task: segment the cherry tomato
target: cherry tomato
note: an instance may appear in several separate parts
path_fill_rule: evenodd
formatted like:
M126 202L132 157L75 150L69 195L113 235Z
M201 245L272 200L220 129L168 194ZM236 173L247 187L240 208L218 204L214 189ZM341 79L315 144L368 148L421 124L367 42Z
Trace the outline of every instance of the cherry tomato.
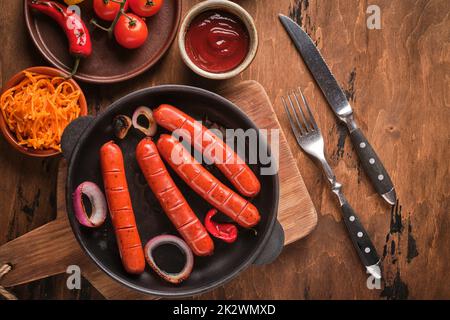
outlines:
M114 2L110 0L94 0L93 3L93 7L96 14L100 19L107 21L113 21L117 15L120 9L120 4L116 2ZM125 4L124 8L125 12L127 10L129 5L129 1L127 0Z
M164 0L129 0L131 10L136 14L142 17L149 17L154 15L159 12L163 4Z
M114 33L116 41L122 46L129 49L134 49L139 47L143 45L146 40L148 36L148 29L146 23L139 17L133 14L129 13L120 17L114 29Z

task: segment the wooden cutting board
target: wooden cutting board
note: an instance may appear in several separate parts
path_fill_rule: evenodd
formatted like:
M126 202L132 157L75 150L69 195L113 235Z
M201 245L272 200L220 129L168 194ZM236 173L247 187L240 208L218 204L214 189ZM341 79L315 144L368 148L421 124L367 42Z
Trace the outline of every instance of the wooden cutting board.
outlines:
M18 238L0 247L0 265L10 263L14 269L3 278L1 284L6 287L18 285L65 272L70 265L78 265L84 277L101 293L108 299L154 299L154 297L138 293L119 284L104 273L84 254L73 234L66 216L65 201L66 161L62 160L59 167L57 183L57 219ZM278 218L285 232L285 245L289 244L306 236L313 230L317 223L317 214L282 130L280 130L279 139L280 146L279 161L280 196ZM259 128L270 129L280 129L279 123L265 90L257 81L246 81L237 85L223 89L218 93L238 105L255 123Z

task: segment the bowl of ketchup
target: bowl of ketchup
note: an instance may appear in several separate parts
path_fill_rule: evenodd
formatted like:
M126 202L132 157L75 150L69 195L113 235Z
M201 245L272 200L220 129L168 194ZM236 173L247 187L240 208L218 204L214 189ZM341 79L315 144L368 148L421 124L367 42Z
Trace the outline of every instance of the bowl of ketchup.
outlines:
M258 37L254 20L248 12L236 3L225 0L208 0L198 4L191 9L186 16L181 26L178 42L182 58L186 65L197 74L206 78L219 80L232 78L246 69L251 63L256 55L258 47Z

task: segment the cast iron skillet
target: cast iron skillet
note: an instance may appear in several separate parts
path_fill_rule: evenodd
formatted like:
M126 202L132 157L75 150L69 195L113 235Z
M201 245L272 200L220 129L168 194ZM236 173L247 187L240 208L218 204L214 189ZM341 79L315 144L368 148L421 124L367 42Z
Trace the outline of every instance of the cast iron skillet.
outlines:
M284 241L284 233L277 220L278 199L279 195L278 175L264 176L259 175L260 164L250 166L259 177L262 186L260 194L252 201L261 213L262 219L256 228L256 232L240 228L237 242L230 245L215 239L215 253L209 257L195 257L194 269L189 279L179 285L172 285L162 280L147 266L145 272L139 276L131 276L124 271L119 255L112 226L109 217L103 226L98 229L89 229L80 225L75 218L72 203L72 193L79 184L85 181L93 181L103 188L99 160L99 149L106 142L112 139L120 146L124 154L127 179L140 235L143 245L154 236L167 233L177 235L176 231L160 207L156 199L147 185L135 158L135 147L144 136L136 130L131 129L125 140L114 139L111 125L113 117L119 114L131 115L136 108L142 105L154 108L163 103L173 104L197 119L204 119L206 115L209 120L228 128L257 129L242 111L229 101L213 93L193 87L173 85L167 85L140 90L130 94L114 103L101 114L96 117L82 117L70 124L63 134L62 142L63 154L69 161L66 195L68 216L74 233L81 246L99 267L114 279L129 287L145 293L166 297L179 297L195 295L212 289L223 284L234 277L251 264L266 264L272 262L281 252ZM174 172L169 169L171 175L192 208L203 222L206 213L211 207L188 187ZM166 252L166 256L161 255L162 260L166 259L169 268L175 268L177 256ZM230 186L228 182L215 167L211 165L210 169L214 175ZM267 148L265 139L260 139L259 148ZM164 129L159 129L158 134L163 133Z

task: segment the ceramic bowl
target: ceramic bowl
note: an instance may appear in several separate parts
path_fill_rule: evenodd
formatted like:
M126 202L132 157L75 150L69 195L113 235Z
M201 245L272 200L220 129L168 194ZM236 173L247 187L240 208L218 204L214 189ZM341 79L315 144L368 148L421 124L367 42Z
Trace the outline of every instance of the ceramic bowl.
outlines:
M29 156L38 157L42 158L45 157L49 157L58 155L62 152L56 150L50 149L42 150L38 150L18 144L15 134L8 127L3 115L0 115L0 128L6 140L17 150ZM22 81L25 77L24 71L26 71L34 73L47 75L55 77L58 76L67 76L67 73L61 71L55 68L47 67L31 67L20 72L13 76L6 84L2 89L2 93L7 90L13 87ZM80 103L80 116L87 115L87 103L84 95L79 85L72 79L67 80L77 89L81 90Z
M207 0L195 5L187 14L182 22L178 39L178 43L182 59L187 66L198 75L211 79L218 80L228 79L234 77L244 71L251 63L257 54L258 46L258 36L256 26L254 21L250 14L245 9L233 2L225 0ZM249 34L250 42L248 54L241 64L235 68L229 71L221 73L215 73L209 72L197 66L189 57L186 51L185 44L185 37L191 23L196 17L204 12L210 10L218 10L228 12L238 17L245 25Z

